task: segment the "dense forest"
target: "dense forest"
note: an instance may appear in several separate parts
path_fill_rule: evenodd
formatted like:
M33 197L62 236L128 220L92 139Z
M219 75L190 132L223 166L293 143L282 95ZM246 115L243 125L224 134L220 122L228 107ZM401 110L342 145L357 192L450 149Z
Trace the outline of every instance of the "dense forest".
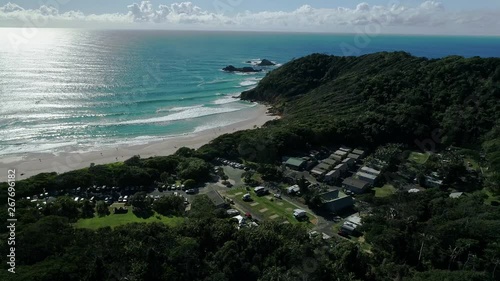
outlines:
M129 224L112 229L108 227L96 230L74 228L65 214L44 216L31 208L31 214L25 213L23 219L32 218L32 222L23 225L18 231L17 240L18 245L16 275L0 270L0 280L38 280L42 281L103 280L180 280L226 281L239 280L285 281L294 280L452 280L456 281L485 280L500 280L498 269L500 262L500 212L494 207L483 204L482 198L474 196L456 200L437 190L430 190L417 196L399 195L376 202L377 208L363 227L372 249L363 249L357 244L339 237L326 242L319 237L310 238L306 229L298 225L264 222L259 227L238 230L232 222L205 197L197 197L184 223L176 227L170 227L159 223L147 224ZM0 251L7 252L8 246L3 242Z
M263 129L222 136L199 151L205 155L223 155L227 157L241 157L262 162L275 162L287 153L313 145L345 144L373 148L388 143L401 143L420 150L437 152L452 145L472 149L482 153L490 164L491 179L498 187L500 166L500 58L467 58L452 56L441 59L431 59L415 57L403 52L383 52L356 57L344 57L315 54L294 60L271 72L253 89L241 94L242 99L266 103L272 106L272 111L281 116L281 120L268 123Z
M90 206L60 195L53 204L41 207L27 200L17 200L16 274L7 273L8 264L3 263L0 280L46 281L101 280L105 281L134 280L245 281L336 280L459 281L500 280L500 212L497 206L486 204L483 194L474 193L458 198L449 198L449 192L430 188L417 194L402 192L383 198L357 197L372 205L372 212L362 225L366 247L339 236L326 241L318 237L310 237L304 226L263 221L258 227L239 229L223 210L214 208L207 196L197 196L188 212L181 211L183 202L169 197L153 205L155 212L182 217L182 224L171 226L158 223L130 224L93 230L73 226L78 219L95 216ZM221 136L198 150L182 148L174 155L144 159L134 157L122 163L95 166L62 174L42 174L17 183L16 197L20 198L47 191L66 192L78 186L106 185L122 187L135 186L142 192L155 183L184 183L187 187L209 181L213 175L212 161L216 156L250 163L263 175L277 165L285 155L315 147L334 145L362 146L377 153L376 147L398 142L398 147L423 151L442 152L451 147L459 147L485 162L485 186L493 192L500 192L500 59L449 57L441 59L424 59L397 52L372 54L358 57L341 57L316 54L294 60L267 74L255 89L242 93L242 99L268 103L281 118L260 128ZM145 205L145 192L131 198L132 205ZM431 157L424 169L434 170L440 161ZM1 199L5 203L7 183L0 183ZM7 242L8 228L0 230L1 239ZM4 242L0 245L0 253L8 253L9 246ZM0 211L0 218L6 221L7 215L5 205Z

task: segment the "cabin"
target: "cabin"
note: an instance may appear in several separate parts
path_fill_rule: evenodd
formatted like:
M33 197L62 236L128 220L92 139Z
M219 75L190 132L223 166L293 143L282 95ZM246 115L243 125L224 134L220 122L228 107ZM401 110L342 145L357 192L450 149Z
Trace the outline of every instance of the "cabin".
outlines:
M338 164L334 169L336 170L340 170L341 173L346 172L348 169L348 165L344 163L340 163L342 164Z
M228 204L218 192L214 190L207 192L206 194L216 208L225 208Z
M329 158L322 160L322 163L324 163L328 165L330 167L337 165L338 161L334 159L330 158Z
M340 170L332 170L325 175L325 179L323 179L327 182L331 182L337 180L341 175L341 174Z
M362 158L361 156L356 154L351 153L346 156L351 159L353 159L357 164Z
M334 157L335 155L340 157L341 159L339 160L342 160L346 158L348 154L348 152L340 150L338 150L334 153Z
M358 233L356 229L357 227L356 225L346 222L341 227L340 231L343 233L350 235L357 235Z
M338 190L334 190L321 194L320 193L320 197L322 202L322 208L331 212L337 213L348 208L350 208L354 206L354 201L352 197L347 195L342 192Z
M315 169L311 170L311 174L316 177L320 177L325 175L328 172L325 170L314 168Z
M352 149L348 147L342 146L338 149L341 151L343 151L349 153L353 150Z
M380 171L373 168L366 166L364 166L360 168L360 172L362 172L373 175L378 177L381 173Z
M353 159L351 158L347 158L343 160L342 163L344 163L348 165L348 167L353 167L356 163L357 162Z
M350 153L358 155L362 158L365 156L365 151L359 149L355 149Z
M449 198L456 199L460 198L467 195L466 193L462 192L452 192L449 196Z
M326 163L320 163L313 168L315 169L319 169L324 170L326 171L330 169L330 165Z
M328 158L336 160L338 162L342 161L343 160L342 156L335 154L333 154Z
M299 171L302 170L306 167L307 163L307 161L303 159L299 158L294 158L292 157L290 158L284 162L285 166L289 167L291 169Z
M351 177L346 179L342 182L342 186L346 189L356 194L361 194L365 192L371 186L368 182L358 179Z
M330 167L328 164L324 163L321 163L317 165L311 170L311 173L315 176L324 176L326 174Z
M378 178L377 176L363 172L360 171L356 173L356 175L359 179L369 183L372 185L374 185Z

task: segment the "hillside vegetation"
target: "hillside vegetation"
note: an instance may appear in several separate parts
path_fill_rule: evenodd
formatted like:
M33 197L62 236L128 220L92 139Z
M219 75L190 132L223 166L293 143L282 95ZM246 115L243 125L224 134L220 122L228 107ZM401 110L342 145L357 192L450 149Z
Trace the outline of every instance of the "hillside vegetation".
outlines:
M468 145L476 142L495 125L500 115L500 59L491 59L452 57L431 60L412 56L406 53L397 53L380 53L358 57L339 57L316 54L292 61L266 76L256 88L242 94L243 99L268 102L275 105L277 112L282 113L283 117L299 125L312 125L314 129L323 130L327 127L350 130L354 134L361 134L365 139L377 141L393 141L397 139L407 142L415 138L430 137L433 130L442 129L442 143L447 144Z
M282 120L269 123L263 130L240 133L221 137L200 151L210 155L219 153L231 157L240 157L269 162L279 160L281 156L295 149L302 149L309 145L349 144L372 148L388 143L402 143L416 148L422 152L426 150L438 151L450 145L478 149L483 145L486 156L492 166L490 171L500 171L498 160L498 144L500 121L500 58L466 58L455 56L439 59L430 59L415 57L403 52L383 52L357 57L343 57L315 54L294 60L271 72L253 89L242 93L242 99L267 103L273 106L273 111L282 116Z

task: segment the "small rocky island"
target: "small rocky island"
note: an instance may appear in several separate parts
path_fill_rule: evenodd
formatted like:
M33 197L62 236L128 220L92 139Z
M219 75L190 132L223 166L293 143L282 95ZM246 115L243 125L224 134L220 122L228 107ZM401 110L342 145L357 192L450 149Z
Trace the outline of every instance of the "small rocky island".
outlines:
M275 66L276 64L269 60L265 59L264 59L259 63L258 62L257 66Z
M265 59L262 60L258 63L254 64L257 66L273 66L277 65L273 62L269 60ZM252 64L252 61L246 61L246 63L251 64Z
M223 71L230 72L242 72L246 73L255 72L260 72L263 70L259 69L255 69L252 67L243 67L239 68L232 66L234 65L230 65L223 68Z
M232 65L229 65L225 67L221 70L228 72L241 72L246 73L259 72L263 71L262 69L251 67L250 66L244 67L236 67ZM259 62L260 63L255 64L255 66L262 67L271 66L275 66L276 64L270 60L264 59ZM252 61L248 61L245 63L252 63Z

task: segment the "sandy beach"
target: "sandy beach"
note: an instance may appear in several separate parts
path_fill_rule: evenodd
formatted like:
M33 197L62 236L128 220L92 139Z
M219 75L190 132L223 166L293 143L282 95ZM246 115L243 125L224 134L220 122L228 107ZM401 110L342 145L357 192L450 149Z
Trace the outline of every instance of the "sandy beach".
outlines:
M267 122L279 118L267 114L267 107L263 105L258 105L258 109L246 120L226 126L207 130L183 136L170 137L163 140L140 145L123 145L112 148L107 148L99 151L79 152L75 151L56 154L50 153L31 153L20 155L9 155L1 157L0 162L0 182L7 181L7 169L16 169L17 180L24 179L40 173L49 172L63 173L69 171L89 167L91 163L98 164L103 164L123 161L135 155L139 155L143 158L147 158L153 156L162 156L171 155L181 147L187 147L196 149L210 142L210 141L223 134L260 127Z

